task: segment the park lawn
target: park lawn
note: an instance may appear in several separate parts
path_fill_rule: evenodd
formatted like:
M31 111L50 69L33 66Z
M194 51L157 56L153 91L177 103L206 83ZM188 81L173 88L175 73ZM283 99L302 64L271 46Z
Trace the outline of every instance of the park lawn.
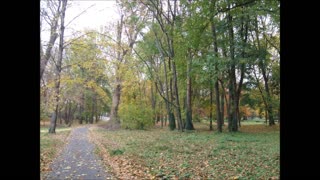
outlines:
M56 134L49 134L48 131L48 127L41 127L40 130L40 172L42 173L50 170L49 167L50 164L57 155L64 145L68 136L69 136L71 129L72 128L62 127L57 127L56 130Z
M157 128L149 130L128 130L108 131L102 128L92 127L90 133L90 137L98 146L98 151L100 155L104 160L105 164L109 166L113 172L115 176L121 179L158 179L162 178L175 179L259 179L278 179L280 174L280 141L279 124L273 127L269 127L265 125L242 125L240 132L232 133L225 132L221 134L216 132L211 132L205 129L208 126L201 123L194 123L196 131L183 133L175 131L170 131L165 128ZM228 128L225 125L224 132Z

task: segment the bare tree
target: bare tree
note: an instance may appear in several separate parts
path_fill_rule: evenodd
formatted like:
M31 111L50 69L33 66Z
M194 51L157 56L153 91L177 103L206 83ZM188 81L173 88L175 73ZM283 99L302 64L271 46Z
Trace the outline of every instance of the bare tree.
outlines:
M63 53L64 33L65 28L64 25L64 21L66 8L67 4L67 0L61 0L58 2L62 1L61 17L60 30L60 36L58 58L56 64L55 62L56 67L55 82L55 92L56 90L55 99L55 110L53 113L51 120L49 131L49 133L55 133L56 124L59 110L59 99L60 91L59 93L60 87L60 78L62 62L63 57Z
M45 3L45 8L41 8L40 13L40 15L41 19L45 20L46 22L50 27L50 37L48 42L46 45L46 49L44 54L42 44L39 45L41 45L40 52L41 56L40 63L40 79L41 79L45 70L45 68L52 54L51 52L55 42L58 36L57 30L58 28L58 23L61 12L60 8L61 6L61 1L48 0L42 2ZM41 21L41 26L42 24L42 20Z

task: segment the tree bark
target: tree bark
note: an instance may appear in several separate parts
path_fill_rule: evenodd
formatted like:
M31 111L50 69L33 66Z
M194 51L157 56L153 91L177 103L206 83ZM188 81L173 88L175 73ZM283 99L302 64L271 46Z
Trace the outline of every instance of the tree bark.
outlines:
M221 99L221 110L220 108L221 112L221 125L224 125L224 114L225 110L224 112L225 107L223 106L225 106L224 101L225 95L225 91L222 83L220 83L222 88Z
M63 49L64 27L64 21L66 8L67 4L67 0L62 0L61 20L60 31L60 35L59 50L58 59L56 65L56 73L55 84L56 96L55 101L56 105L55 110L55 114L58 114L59 106L59 101L60 91L59 93L60 87L60 77L61 69L63 54ZM49 133L55 133L56 124L57 120L57 116L55 116L54 120L51 121L51 125L49 129Z
M220 132L222 132L222 122L220 106L220 99L219 88L218 75L219 77L218 70L218 62L215 62L215 69L216 73L215 82L215 88L216 106L216 115L218 130ZM214 49L215 57L219 58L218 57L218 51L217 38L215 25L212 22L211 26L213 39Z
M238 120L236 108L237 108L236 88L236 80L235 65L236 65L234 53L235 49L234 44L234 33L233 28L232 17L230 13L228 13L227 18L228 18L228 22L229 40L230 54L231 62L231 66L229 70L229 77L230 81L229 82L229 91L230 95L229 104L231 106L230 109L231 110L230 114L232 114L232 119L229 119L229 121L230 122L227 122L232 124L228 124L229 128L229 131L235 132L238 131Z
M114 92L113 90L112 104L110 118L110 120L118 124L120 124L120 121L118 117L118 111L120 100L121 90L121 86L119 82L115 87Z
M179 124L180 128L180 129L178 130L183 131L184 125L183 127L181 116L181 112L179 100L178 86L177 83L178 79L177 81L177 75L175 63L176 62L172 61L173 78L174 86L175 100L176 106L175 105L177 120Z
M191 102L192 94L192 86L191 74L192 58L190 54L189 56L187 66L187 91L186 108L186 124L185 129L188 130L194 130L194 127L192 121L192 106ZM191 53L190 51L189 53Z
M59 1L59 2L56 13L52 19L50 33L50 38L48 43L47 46L45 54L43 54L42 46L41 49L41 55L40 72L40 79L42 78L45 70L45 68L51 56L51 52L55 42L58 36L57 30L58 26L58 20L60 16L60 13L64 13L65 10L63 6L62 8L62 12L60 12L61 1Z
M210 123L209 128L211 132L213 129L212 123L213 119L213 112L212 114L213 108L213 90L212 79L210 82L210 110L209 119Z
M116 80L114 89L113 93L111 110L110 119L110 121L114 124L112 125L119 126L120 124L120 120L118 116L118 110L120 101L121 91L121 79L119 74L120 64L119 64L116 70ZM118 47L117 52L117 59L118 63L121 63L122 61L123 55L121 58L121 50L120 52L121 46L121 42L123 27L123 15L121 15L120 22L118 22L117 31L117 43Z
M57 114L55 110L52 114L51 118L50 123L49 133L55 133L56 125L56 123L55 123L57 116L56 118Z
M216 108L217 114L216 112L217 119L217 123L219 133L220 132L222 132L222 120L221 116L220 103L219 87L219 84L217 80L215 83L215 91L216 95L215 93L216 99Z

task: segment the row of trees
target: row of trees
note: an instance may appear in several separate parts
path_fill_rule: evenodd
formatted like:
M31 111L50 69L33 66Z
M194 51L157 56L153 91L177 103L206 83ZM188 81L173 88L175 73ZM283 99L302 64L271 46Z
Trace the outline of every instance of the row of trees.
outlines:
M52 47L48 45L46 50L50 56L42 53L42 62L49 63L45 68L44 75L41 74L42 84L42 107L55 107L55 114L61 114L60 110L64 109L65 119L72 114L78 114L80 119L87 116L90 120L97 119L99 114L110 111L111 125L142 129L161 120L161 125L168 123L170 130L177 129L181 131L194 129L193 121L202 118L208 117L211 131L213 128L212 121L216 118L218 130L221 132L226 117L229 131L238 131L240 124L241 117L245 117L248 110L262 109L270 125L275 125L275 116L279 117L280 81L279 59L280 54L279 39L279 1L234 0L201 0L197 1L175 0L162 1L158 0L122 0L117 2L119 9L119 21L99 30L92 30L83 32L64 42L62 27L60 31L60 43L56 61ZM57 13L61 20L59 26L63 27L63 8ZM54 20L51 24L52 31L57 31L54 25ZM55 34L51 33L54 39Z

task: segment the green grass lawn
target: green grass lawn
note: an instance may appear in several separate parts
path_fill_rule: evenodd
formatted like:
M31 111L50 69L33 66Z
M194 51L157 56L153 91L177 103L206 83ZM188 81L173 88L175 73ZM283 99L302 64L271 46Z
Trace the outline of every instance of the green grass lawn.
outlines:
M129 161L123 165L135 163L145 167L144 173L150 174L151 177L163 177L171 179L208 179L226 179L230 178L239 179L261 179L278 178L280 169L279 158L280 160L280 147L279 126L271 127L263 125L243 125L238 133L230 133L226 132L222 133L212 132L206 130L207 125L200 123L195 123L195 127L197 131L183 133L175 131L169 131L166 127L162 129L158 128L144 131L138 130L130 130L108 131L100 128L92 129L93 135L99 137L99 141L103 146L110 157L115 157L122 158L122 161ZM134 169L140 167L136 165L129 167ZM139 171L140 168L136 170L132 170L132 172Z

